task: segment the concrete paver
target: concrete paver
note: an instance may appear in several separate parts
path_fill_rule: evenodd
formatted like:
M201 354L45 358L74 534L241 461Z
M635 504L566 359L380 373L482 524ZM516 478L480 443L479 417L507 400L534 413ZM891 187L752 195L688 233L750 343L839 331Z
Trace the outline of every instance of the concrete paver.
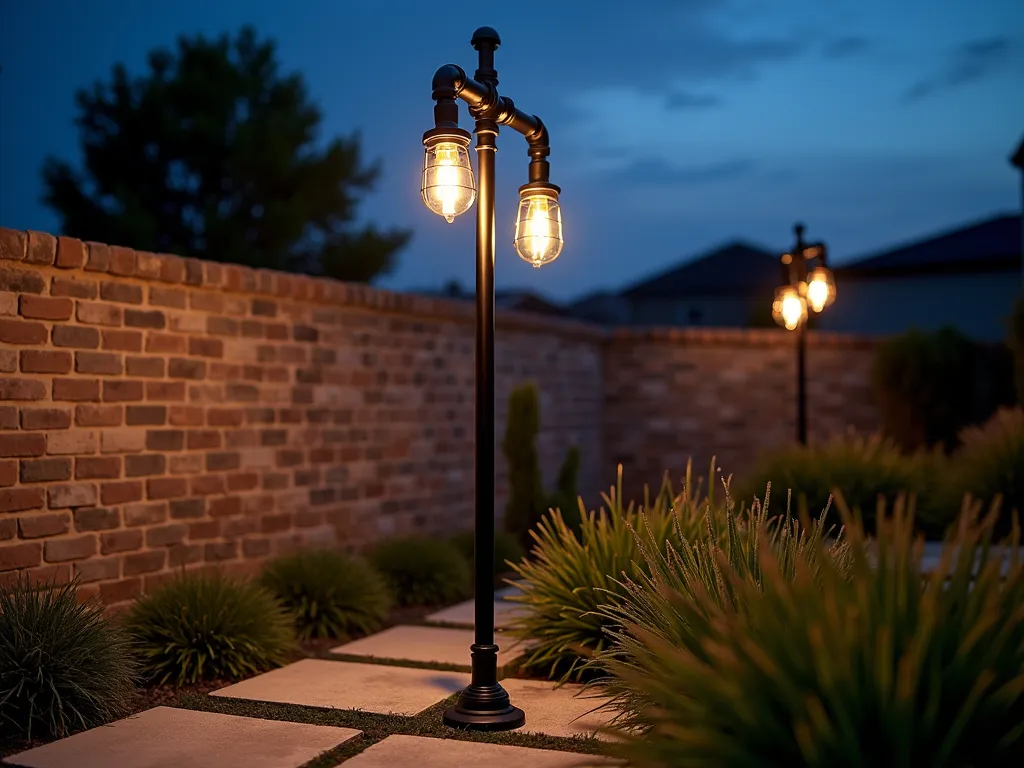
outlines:
M585 766L622 766L626 764L609 758L583 754L468 741L400 735L393 735L379 742L344 763L346 768L451 768L455 766L487 766L491 768L573 768Z
M409 661L418 663L456 665L468 670L471 662L470 646L473 642L473 630L422 626L400 625L370 636L331 649L331 653L340 655ZM523 645L512 648L516 641L512 638L504 639L499 635L496 640L500 648L498 656L499 669L523 654Z

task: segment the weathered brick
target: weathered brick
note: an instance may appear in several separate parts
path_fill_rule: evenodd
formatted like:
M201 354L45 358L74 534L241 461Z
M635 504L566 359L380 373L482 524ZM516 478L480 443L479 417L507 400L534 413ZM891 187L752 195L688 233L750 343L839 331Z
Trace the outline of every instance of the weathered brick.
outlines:
M123 360L120 354L105 352L76 351L75 356L75 369L77 373L84 374L111 375L120 375L124 372Z
M242 548L243 556L247 558L260 558L269 555L270 551L270 541L267 539L261 539L247 538L242 541Z
M38 433L23 434L13 433L0 433L0 457L31 457L42 456L46 447L46 440L44 434Z
M277 316L278 307L277 302L271 300L261 299L253 299L251 306L251 313L256 316L273 317Z
M174 255L164 254L160 254L162 261L160 279L165 282L174 283L182 283L185 279L185 266L184 259Z
M25 294L19 298L19 314L28 319L33 319L57 321L65 321L71 318L74 307L72 300L64 297L57 298Z
M119 426L123 421L123 412L124 406L118 405L97 405L88 404L75 406L75 423L80 426L91 426L102 427Z
M18 367L18 355L17 350L13 349L0 349L0 372L9 373L16 372Z
M87 252L87 258L85 270L105 273L109 270L110 262L110 250L108 245L102 243L86 242Z
M295 341L310 342L317 342L319 339L319 333L317 329L311 326L297 325L293 329L293 338Z
M111 558L94 558L74 564L74 572L80 583L88 583L113 580L120 578L121 559L117 557Z
M108 456L104 457L78 457L75 462L75 479L115 479L120 477L121 471L121 458L117 456Z
M127 309L124 314L124 323L126 327L162 329L166 327L166 317L163 311L157 310L143 310Z
M71 423L71 410L64 408L22 408L20 414L21 429L28 430L68 429Z
M133 376L153 378L164 377L165 363L163 358L153 357L127 356L126 361L126 371L129 376Z
M49 540L44 543L44 557L47 562L63 562L82 559L90 557L97 553L97 543L95 535L90 533L62 539Z
M222 340L202 337L197 337L193 336L188 338L188 353L191 355L212 358L223 358L223 344Z
M239 323L236 319L215 315L207 316L206 329L208 334L219 336L239 336Z
M206 372L206 362L202 360L174 357L169 359L168 364L168 376L171 378L194 379L196 380L205 378Z
M143 454L139 455L127 455L124 459L125 477L136 477L163 474L166 468L166 459L164 455L160 454Z
M237 452L218 452L207 454L206 463L206 468L208 472L213 472L236 469L240 466L241 460L241 455Z
M46 433L46 452L51 455L80 455L96 453L96 432L88 430L76 430L72 430Z
M140 401L144 398L144 382L136 380L105 380L103 383L103 398L104 402L117 402Z
M186 291L179 289L168 288L157 286L151 286L149 296L149 304L153 306L159 306L180 309L185 309L187 305L187 295Z
M118 482L104 482L101 486L100 498L103 504L108 505L115 505L138 501L142 500L143 492L142 481L120 481Z
M142 350L142 335L140 331L135 331L104 329L102 333L102 345L105 350L133 352L138 352Z
M206 543L204 555L207 562L218 562L233 559L238 556L238 545L237 541L229 541L231 542Z
M0 227L0 260L21 261L25 259L27 248L27 237L26 232L3 227Z
M162 425L166 423L167 419L167 407L163 405L129 405L126 409L126 425Z
M167 502L162 501L153 503L139 503L126 505L123 509L124 524L128 527L147 526L165 522L167 518Z
M210 495L221 494L226 491L226 484L223 475L214 474L212 475L204 475L191 478L190 483L191 493L194 495Z
M168 548L168 566L172 568L179 568L182 566L195 563L199 563L203 561L203 548L202 544L194 544L190 543L173 545Z
M80 299L95 299L98 295L98 285L95 281L73 274L61 276L54 276L51 281L50 296L75 298Z
M23 515L18 518L18 525L21 538L26 539L39 538L66 534L70 528L70 516L66 513L57 513L55 514L35 514Z
M0 343L23 345L36 345L45 344L47 339L47 327L41 323L10 319L0 319Z
M204 412L202 407L194 406L171 405L169 409L169 424L176 426L201 426L204 422Z
M121 518L120 511L116 508L90 507L75 510L74 516L76 531L92 531L109 530L117 528L121 525Z
M123 567L123 575L129 576L155 572L164 568L166 560L166 550L153 550L149 551L129 554L124 556Z
M20 354L20 368L23 373L53 373L62 374L69 373L71 369L71 354L67 352L40 350L22 350Z
M137 452L144 449L145 441L145 434L143 430L125 428L105 430L101 433L101 453L120 453Z
M225 396L228 401L233 402L258 402L260 395L260 388L251 384L233 382L229 382L226 386Z
M147 496L150 500L179 498L188 494L188 483L187 479L179 477L153 477L146 480Z
M95 349L99 347L100 337L97 328L79 326L63 325L55 325L52 331L51 338L53 345L60 347L68 347L86 349Z
M141 595L143 590L143 583L140 577L132 577L116 581L104 582L99 585L99 596L101 601L106 604L114 604L135 599Z
M229 492L237 492L251 490L255 489L259 483L259 476L253 472L241 472L231 474L227 476L227 487Z
M17 535L17 520L9 516L4 518L0 518L0 541L8 541L14 539Z
M15 430L19 428L19 411L18 407L11 405L0 405L0 430L6 430L10 429Z
M68 483L60 485L52 485L47 487L47 493L48 505L50 509L91 506L96 505L97 495L95 485L84 483Z
M143 543L143 533L139 530L119 530L103 533L100 535L100 549L102 554L106 555L114 553L132 551L140 549Z
M0 490L0 512L12 512L42 508L45 501L45 490L43 486L34 487L17 487Z
M185 434L183 430L147 430L146 446L148 450L161 451L177 451L183 448Z
M14 293L31 294L43 294L46 289L46 281L44 276L36 271L16 268L5 265L0 267L0 291L6 291Z
M209 426L222 427L235 427L242 425L244 418L244 411L237 408L209 408L207 412L207 422Z
M47 385L42 381L31 379L0 377L0 401L9 401L42 400L47 396Z
M28 245L26 253L25 263L43 266L52 266L56 256L56 238L47 233L28 231Z
M85 263L85 250L84 245L81 240L62 236L57 238L56 255L55 264L58 268L69 269L77 269L83 267Z
M110 264L109 273L122 276L134 276L136 269L136 254L134 250L119 246L110 246Z
M100 384L98 379L64 378L53 378L53 401L98 401L100 397Z
M115 304L101 302L79 301L76 308L76 318L78 322L93 325L98 325L112 327L122 326L123 316L123 311L121 307Z
M219 448L221 444L221 432L214 430L189 430L187 436L187 447L190 449L204 449Z
M231 496L214 499L210 501L208 507L209 514L211 518L217 518L237 515L242 513L241 497L236 496Z
M143 300L143 294L141 286L119 282L109 281L103 281L100 286L100 295L103 300L136 305L141 304Z
M6 545L0 548L0 571L6 571L27 568L39 565L42 561L42 544L37 542L27 542L22 544Z
M25 483L60 481L71 479L71 459L59 458L48 458L46 459L25 459L20 462L20 482Z
M211 520L207 521L198 521L189 524L189 539L192 541L200 541L221 538L221 533L222 525L220 520Z
M146 531L146 547L165 547L183 543L188 533L188 528L186 524L178 523L174 523L151 528Z
M176 453L169 456L169 474L178 475L194 475L203 471L203 455L196 453Z
M154 332L147 333L146 347L146 351L152 354L184 354L187 350L187 341L186 337L173 334Z
M146 399L152 401L164 401L181 402L185 400L185 381L146 381Z
M170 502L170 516L174 519L196 519L201 518L205 515L206 507L206 501L203 497L193 499L183 499Z

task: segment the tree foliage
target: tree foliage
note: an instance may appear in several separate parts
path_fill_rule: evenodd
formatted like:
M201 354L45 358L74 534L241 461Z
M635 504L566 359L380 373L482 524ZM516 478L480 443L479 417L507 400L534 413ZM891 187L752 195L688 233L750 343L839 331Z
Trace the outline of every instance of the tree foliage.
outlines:
M179 37L176 51L157 49L149 54L147 73L133 78L120 63L113 68L112 79L77 93L78 125L84 160L82 172L51 156L44 165L45 200L61 217L64 234L150 251L363 281L390 270L396 253L409 240L409 231L354 225L359 197L372 190L381 170L378 163L363 164L358 134L323 142L317 137L323 115L309 97L301 74L280 74L273 41L258 40L253 29L245 26L235 38Z

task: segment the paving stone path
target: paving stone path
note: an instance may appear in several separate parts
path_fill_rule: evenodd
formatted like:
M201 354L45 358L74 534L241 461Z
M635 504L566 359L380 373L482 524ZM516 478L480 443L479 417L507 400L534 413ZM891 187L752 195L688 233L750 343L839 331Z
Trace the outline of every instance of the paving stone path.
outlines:
M430 615L428 622L443 626L398 626L331 650L340 660L305 659L211 693L219 700L241 700L414 717L462 689L470 681L467 672L426 668L432 664L469 668L469 646L472 642L473 602L467 601ZM157 707L112 724L87 731L7 758L2 765L38 768L297 768L359 735L359 730L164 707ZM527 768L560 768L623 765L610 759L577 753L440 738L393 734L342 763L353 768L439 768L456 765ZM598 730L607 724L607 715L593 712L602 701L583 696L582 686L506 678L502 681L516 705L525 710L527 722L520 732L567 738L593 736L609 738ZM505 627L516 606L502 599L516 590L509 588L495 593L497 624ZM499 665L509 664L523 652L499 636ZM386 661L366 664L358 659Z

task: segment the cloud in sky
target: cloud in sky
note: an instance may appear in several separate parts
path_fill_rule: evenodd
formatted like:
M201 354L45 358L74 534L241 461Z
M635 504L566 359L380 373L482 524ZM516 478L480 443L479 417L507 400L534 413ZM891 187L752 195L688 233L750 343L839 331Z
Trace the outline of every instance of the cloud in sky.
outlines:
M985 78L1002 71L1011 62L1019 51L1019 45L1013 40L1004 36L997 36L965 42L952 51L945 65L937 72L912 84L904 93L903 101L907 103L915 103L942 91L956 88Z
M637 160L608 174L609 179L620 184L690 186L713 183L747 176L756 169L756 162L748 158L738 158L697 166L676 167L662 160L648 159Z
M683 111L692 110L699 110L721 106L722 100L720 96L710 94L685 91L672 91L666 96L664 104L666 109Z

